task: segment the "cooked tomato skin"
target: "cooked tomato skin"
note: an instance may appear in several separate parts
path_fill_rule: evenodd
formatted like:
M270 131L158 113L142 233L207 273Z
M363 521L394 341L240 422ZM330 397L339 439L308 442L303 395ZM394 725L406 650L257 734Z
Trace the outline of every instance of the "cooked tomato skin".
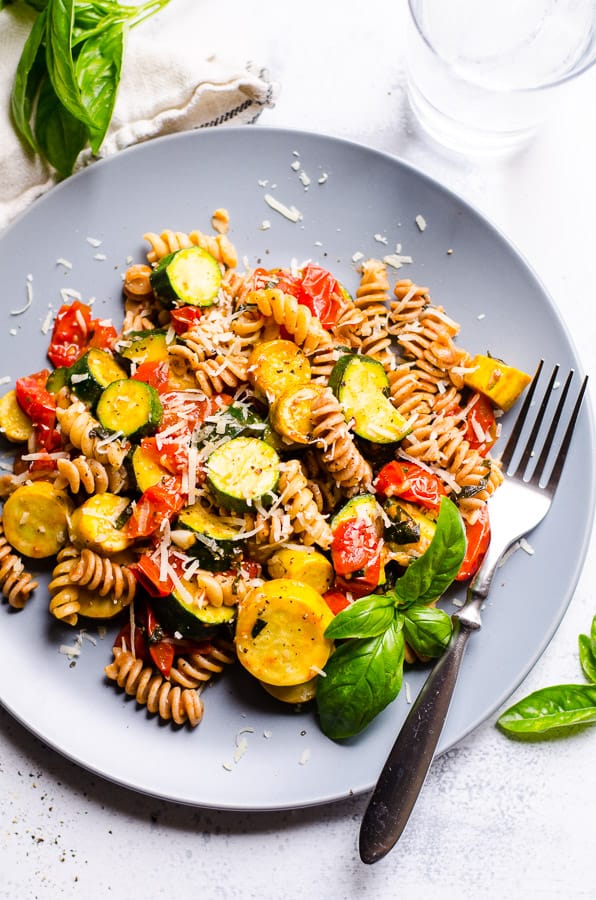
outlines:
M440 508L441 497L448 495L445 487L437 476L427 471L415 463L405 460L395 460L386 464L380 471L375 481L375 490L380 494L387 497L398 497L436 512Z
M456 579L458 581L467 581L476 574L483 560L490 543L491 535L489 512L488 506L484 504L480 509L480 513L474 524L466 524L465 528L467 541L467 549Z

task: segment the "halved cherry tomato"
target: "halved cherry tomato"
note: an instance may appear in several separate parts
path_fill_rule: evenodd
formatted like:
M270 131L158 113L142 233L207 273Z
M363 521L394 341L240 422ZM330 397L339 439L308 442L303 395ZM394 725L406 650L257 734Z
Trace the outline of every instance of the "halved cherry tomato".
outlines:
M342 592L348 593L355 599L370 595L379 584L380 576L380 555L379 557L378 564L367 569L367 574L371 577L353 576L355 577L337 575L334 581L334 588Z
M363 518L355 517L342 522L334 531L331 547L332 562L335 572L340 575L352 574L366 569L379 555L379 547L380 541L374 524Z
M256 268L253 273L252 278L254 290L272 289L278 289L299 299L302 289L300 277L294 276L288 269L281 269L267 270L263 268Z
M302 295L299 299L301 303L308 306L313 314L317 316L324 328L328 328L336 323L341 306L342 291L339 283L331 273L319 266L309 263L302 271Z
M133 651L135 656L144 661L148 661L148 653L144 627L136 626L134 630L134 652L133 649L133 642L131 639L131 626L130 621L127 621L120 630L114 641L114 646L119 647L123 646L129 651Z
M345 593L339 590L333 589L323 594L323 598L331 610L335 615L350 605L350 602Z
M471 578L478 570L490 543L491 534L488 505L481 506L480 514L473 525L466 523L465 527L467 542L466 552L456 579L458 581L465 581Z
M170 519L183 508L185 500L181 490L181 480L173 475L148 488L141 496L136 504L132 515L128 521L126 527L127 535L132 538L147 537L155 533L160 527L164 519Z
M395 460L385 465L380 471L375 482L375 490L380 494L387 497L397 496L406 501L415 503L427 509L438 510L442 496L446 496L447 492L444 486L438 477L415 463L404 460Z
M51 452L61 446L61 439L60 434L55 427L56 423L56 403L54 395L45 388L50 372L45 369L32 375L22 377L17 379L15 388L17 401L22 410L27 414L33 423L36 447Z
M167 363L162 361L146 361L138 365L134 373L131 377L136 380L141 381L155 388L160 393L164 393L170 390L168 379L168 372L169 368Z
M112 349L118 337L118 333L116 329L113 325L110 320L92 319L91 322L92 333L88 345L89 348L107 349Z
M64 304L59 310L54 323L51 341L47 353L49 359L55 367L71 365L83 354L90 338L91 330L91 312L89 306L75 299L71 304Z
M481 393L476 393L474 404L468 412L465 438L473 449L477 449L483 457L489 451L496 441L497 437L497 426L493 404L490 399Z
M150 605L147 603L145 612L146 626L146 637L149 653L154 664L165 677L169 678L172 666L175 656L175 647L173 643L168 640Z
M170 324L177 335L183 334L191 329L198 322L202 315L202 311L199 307L189 306L182 306L171 310L170 315Z
M162 597L167 596L172 592L174 585L172 581L168 576L165 581L160 579L160 570L158 565L148 556L142 556L139 560L132 564L130 568L136 580L145 590L151 597Z

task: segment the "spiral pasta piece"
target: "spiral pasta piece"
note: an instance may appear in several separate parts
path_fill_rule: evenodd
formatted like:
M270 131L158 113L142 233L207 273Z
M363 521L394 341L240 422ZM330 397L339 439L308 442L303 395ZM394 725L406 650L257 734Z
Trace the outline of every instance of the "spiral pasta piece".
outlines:
M245 356L217 356L213 359L208 359L198 364L194 372L197 384L200 390L208 397L218 393L233 391L240 385L246 382L248 362Z
M390 369L394 366L394 355L391 349L391 338L388 331L389 323L389 285L385 265L382 261L375 259L368 259L362 265L360 283L356 293L355 305L366 317L357 332L360 342L360 351L364 354L372 356L383 364L385 368Z
M358 449L350 432L340 405L330 388L326 388L312 403L312 441L321 449L321 460L324 466L333 477L340 488L350 495L361 491L372 490L372 469Z
M203 716L204 709L202 701L197 691L193 689L183 688L168 681L154 667L146 666L128 650L115 646L113 650L113 660L104 670L107 677L115 682L130 696L134 697L139 705L145 706L150 713L156 714L165 721L172 721L178 725L189 724L192 728L199 724Z
M91 414L83 402L76 399L66 409L57 408L56 415L62 431L63 437L71 442L73 446L82 451L85 456L93 458L102 463L117 467L121 467L129 447L128 442L122 440L115 435L108 438L99 437L100 424Z
M179 657L172 668L170 675L170 680L184 688L201 688L210 680L221 673L225 668L236 661L236 653L233 643L219 639L214 641L205 648L190 652Z
M148 232L142 236L150 245L150 249L147 253L147 259L150 264L156 263L170 253L193 246L197 246L207 251L221 264L228 268L235 268L237 264L237 256L235 248L225 234L219 234L215 236L205 234L197 230L188 233L165 230L159 234L152 232Z
M117 468L102 463L95 459L79 456L72 459L57 459L57 466L59 474L55 481L56 489L68 487L72 493L76 494L82 489L88 494L109 492L118 494L128 486L128 477L124 466Z
M251 292L248 296L247 302L256 305L260 313L266 316L272 317L278 326L282 326L298 345L302 347L307 354L314 352L319 346L331 345L331 338L325 330L317 317L313 315L308 307L299 303L296 298L278 289L263 289Z
M74 566L78 563L79 553L75 547L67 546L58 553L56 564L53 569L52 576L48 586L50 596L49 611L55 618L73 626L77 623L80 610L79 590L72 580L71 573Z
M32 575L26 571L23 561L10 545L5 536L2 524L0 521L0 586L3 595L12 608L21 609L25 606L33 591L38 587L38 583L34 581Z
M320 512L315 499L299 461L292 458L285 463L279 482L279 492L282 504L290 517L294 533L299 536L306 547L316 544L323 549L328 549L332 541L332 534L331 529L325 518Z
M104 557L86 547L80 552L80 556L73 565L69 572L70 580L78 586L85 587L90 591L98 593L100 597L109 596L125 605L130 604L134 597L137 583L129 567L125 565Z

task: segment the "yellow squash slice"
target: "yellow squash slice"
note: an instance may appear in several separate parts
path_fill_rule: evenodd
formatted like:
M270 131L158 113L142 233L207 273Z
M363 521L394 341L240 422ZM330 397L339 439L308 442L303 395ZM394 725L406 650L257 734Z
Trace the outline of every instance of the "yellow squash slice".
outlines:
M57 490L49 482L40 481L22 485L15 490L5 502L3 512L3 523L6 539L17 552L32 558L45 558L56 555L68 539L68 520L72 507L72 503L64 492Z

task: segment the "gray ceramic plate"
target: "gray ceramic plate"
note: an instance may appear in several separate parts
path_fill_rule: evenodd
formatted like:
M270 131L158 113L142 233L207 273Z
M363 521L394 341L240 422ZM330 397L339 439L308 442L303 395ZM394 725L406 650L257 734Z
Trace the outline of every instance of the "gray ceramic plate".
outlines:
M501 234L455 195L397 159L347 142L299 132L247 127L194 132L150 142L88 168L33 205L0 239L2 349L0 377L31 373L43 367L48 337L41 331L49 308L58 309L64 287L95 301L95 314L121 319L120 279L130 257L143 262L145 231L210 229L210 212L221 206L231 214L231 238L250 263L271 267L311 257L332 270L350 288L358 284L352 254L378 255L400 250L414 259L398 273L429 286L434 300L461 322L460 343L472 352L490 352L532 372L539 358L580 369L571 341L553 304L530 269ZM103 667L111 659L111 632L102 640L93 625L76 665L59 652L60 644L73 644L79 631L61 627L48 614L44 580L35 597L22 613L0 608L1 703L22 723L52 747L80 765L122 785L163 798L210 807L257 810L315 805L371 788L402 721L426 674L421 670L407 673L407 688L361 737L337 745L321 735L312 711L295 712L277 704L238 671L205 691L205 717L198 729L174 731L128 701L103 678ZM552 514L530 538L536 554L516 553L501 571L484 617L484 629L472 640L439 750L445 751L492 714L521 681L549 642L572 596L586 552L594 494L592 426L586 412ZM266 205L266 193L302 212L299 222L292 222ZM24 314L10 315L25 304L27 277L31 279L33 303ZM415 222L420 214L428 223L422 231Z

